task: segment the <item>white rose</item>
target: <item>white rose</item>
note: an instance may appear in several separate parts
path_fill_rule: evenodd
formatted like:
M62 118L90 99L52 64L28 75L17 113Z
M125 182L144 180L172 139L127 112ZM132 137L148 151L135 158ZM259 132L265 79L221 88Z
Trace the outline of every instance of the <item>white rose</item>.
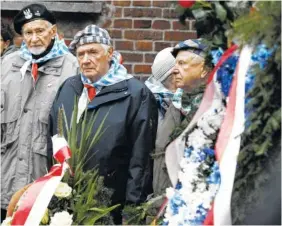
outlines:
M8 217L2 222L1 226L10 226L13 218L12 217Z
M71 226L72 222L73 222L72 218L72 214L71 216L67 211L64 211L56 213L55 214L52 218L51 216L51 221L50 226Z
M70 196L72 191L72 189L68 184L61 182L60 183L56 189L55 193L54 194L56 197L61 198L66 198Z

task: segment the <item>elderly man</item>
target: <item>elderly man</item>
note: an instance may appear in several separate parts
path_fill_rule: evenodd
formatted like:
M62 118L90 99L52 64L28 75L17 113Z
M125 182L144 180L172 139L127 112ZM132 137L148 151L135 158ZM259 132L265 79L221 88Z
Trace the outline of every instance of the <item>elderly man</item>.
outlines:
M77 73L78 67L77 61L73 55L68 52L68 48L61 42L58 39L56 35L56 22L54 17L51 12L47 10L45 6L38 4L33 4L25 7L18 13L14 19L14 25L15 31L23 35L24 39L24 43L20 50L9 55L2 61L1 78L1 187L1 210L6 209L12 194L34 180L43 175L47 172L47 127L49 111L58 89L65 79Z
M172 55L171 52L173 48L169 47L160 51L156 56L154 60L153 64L151 68L152 70L152 74L145 82L145 84L154 94L158 104L159 114L159 123L163 119L167 109L171 102L171 100L176 90L174 79L174 77L172 74L172 70L175 65L175 59Z
M170 54L175 57L175 65L171 70L171 72L174 77L175 85L178 89L171 98L171 102L162 121L159 123L157 135L154 165L154 194L159 195L164 194L165 190L170 184L166 170L165 159L165 149L186 127L196 111L201 100L204 91L205 83L209 69L205 66L205 60L204 56L205 52L205 46L201 44L200 40L187 40L175 46Z
M89 25L83 30L77 33L69 48L75 50L81 71L79 75L67 79L59 91L53 105L50 117L51 136L57 133L57 127L58 109L63 105L69 125L74 107L75 99L78 98L78 110L77 123L81 123L83 113L87 111L87 117L97 113L95 122L92 130L94 134L106 115L109 114L105 119L104 128L107 128L97 143L92 146L88 155L88 160L85 165L85 169L92 169L98 165L100 175L104 176L104 181L106 186L115 189L112 198L112 204L137 204L146 200L147 195L152 192L152 162L150 154L154 148L157 126L157 121L158 115L156 102L153 95L147 87L127 73L127 69L119 63L116 57L113 57L113 50L110 37L107 31L95 25ZM121 224L121 208L113 213L115 224ZM53 153L49 153L50 157Z
M175 58L175 65L172 69L171 72L174 77L176 87L178 88L173 97L164 117L160 123L158 129L154 159L153 187L154 189L154 203L149 211L148 215L154 215L154 212L159 210L160 207L163 202L166 189L171 186L171 182L167 172L168 165L166 164L165 159L166 148L170 146L171 142L181 134L188 124L197 110L202 98L208 74L210 70L205 60L206 51L206 47L201 44L201 40L187 40L176 45L173 49L171 53Z

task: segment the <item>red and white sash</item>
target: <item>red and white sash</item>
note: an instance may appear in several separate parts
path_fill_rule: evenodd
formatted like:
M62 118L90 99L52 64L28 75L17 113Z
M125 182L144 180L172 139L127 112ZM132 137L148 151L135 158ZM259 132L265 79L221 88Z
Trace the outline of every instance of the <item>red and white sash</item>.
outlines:
M54 157L60 164L57 164L52 167L49 173L42 177L36 180L24 193L21 197L18 203L18 207L16 211L13 216L12 225L37 226L39 225L42 219L50 201L55 191L69 166L65 161L71 157L71 152L68 145L66 141L63 137L58 137L56 134L52 139L53 143Z

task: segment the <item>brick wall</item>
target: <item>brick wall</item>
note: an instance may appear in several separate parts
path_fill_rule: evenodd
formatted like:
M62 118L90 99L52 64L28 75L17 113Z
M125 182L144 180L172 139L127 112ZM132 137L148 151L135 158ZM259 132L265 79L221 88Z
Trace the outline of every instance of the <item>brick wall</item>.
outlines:
M156 0L138 1L134 0L128 1L112 0L114 1L107 1L108 6L111 10L110 16L107 18L100 24L109 31L113 41L114 48L122 54L124 61L124 65L128 70L131 73L143 81L151 74L151 66L157 52L165 48L175 46L180 41L192 38L197 38L196 33L193 27L193 21L188 21L186 27L179 23L177 15L175 11L175 5L178 1L162 1Z
M186 26L181 25L178 21L177 14L175 8L177 1L159 0L145 0L141 1L133 0L107 0L102 2L104 3L102 13L86 14L67 12L54 12L57 19L58 28L64 33L66 42L68 45L77 31L82 29L89 24L96 24L107 29L112 37L114 48L122 54L124 60L124 64L130 74L131 73L142 81L146 80L151 73L151 66L156 54L161 50L165 48L174 46L180 41L192 38L196 38L196 33L193 27L193 21L188 21ZM18 11L1 11L1 19L11 24L14 17Z

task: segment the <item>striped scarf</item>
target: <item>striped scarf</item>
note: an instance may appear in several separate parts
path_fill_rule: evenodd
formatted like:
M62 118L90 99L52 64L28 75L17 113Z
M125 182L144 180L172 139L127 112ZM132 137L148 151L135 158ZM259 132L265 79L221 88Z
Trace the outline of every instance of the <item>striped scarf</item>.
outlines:
M179 88L173 93L173 92L169 90L161 83L157 81L155 81L151 76L145 83L145 84L151 91L154 95L157 101L161 119L163 118L168 108L171 103L173 104L175 108L179 109L184 115L188 115L191 110L191 105L194 103L188 104L183 104L182 98L183 94L183 90Z
M97 94L100 92L103 87L110 86L125 80L127 80L133 77L132 75L128 74L127 75L127 70L123 65L122 66L114 56L111 61L111 65L109 70L106 75L102 77L97 81L93 83L81 73L80 75L82 83L85 85L91 86L95 88ZM78 112L77 123L78 123L81 116L90 101L90 100L88 96L88 92L87 88L84 87L83 91L79 99L78 106Z
M33 60L32 55L28 49L26 44L27 43L23 42L20 49L20 57L26 61L20 70L21 71L22 79L23 80L27 69L30 64L34 65L35 64L45 62L51 59L53 59L64 55L68 53L69 52L68 48L65 44L63 40L59 40L57 34L52 48L50 52L44 56L38 59L34 59Z

